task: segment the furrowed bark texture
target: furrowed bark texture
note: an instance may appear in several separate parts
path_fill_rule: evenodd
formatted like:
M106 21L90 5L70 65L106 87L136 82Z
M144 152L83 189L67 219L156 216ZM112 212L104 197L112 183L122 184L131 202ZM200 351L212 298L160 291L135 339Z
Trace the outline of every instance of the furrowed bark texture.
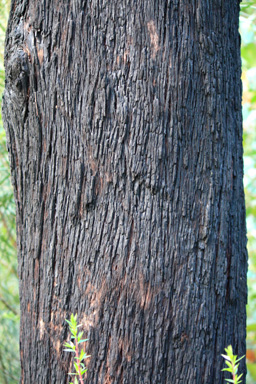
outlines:
M167 384L223 384L223 360L220 355L229 343L239 355L245 354L245 318L247 262L243 184L240 60L240 40L238 30L239 3L235 0L71 0L14 0L12 4L6 44L6 85L3 108L17 208L17 223L21 310L21 383L67 383L71 364L71 355L63 352L63 343L69 337L65 318L76 312L88 339L87 349L90 354L87 382L91 384ZM242 361L241 372L246 370Z

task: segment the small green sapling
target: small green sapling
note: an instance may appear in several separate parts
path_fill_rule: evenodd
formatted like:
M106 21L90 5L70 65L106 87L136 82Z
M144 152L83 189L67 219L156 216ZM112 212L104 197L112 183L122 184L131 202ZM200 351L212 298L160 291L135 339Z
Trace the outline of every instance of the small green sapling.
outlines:
M232 375L232 379L225 379L227 382L235 384L242 383L242 380L240 380L242 376L242 374L241 373L238 377L238 366L239 366L238 362L246 356L243 356L238 359L237 360L237 356L233 354L233 350L231 345L226 348L225 349L226 355L222 355L222 356L225 360L227 367L228 368L225 368L221 371L226 371L231 373Z
M77 325L77 314L75 315L71 314L71 316L70 320L66 320L69 325L69 327L71 334L71 339L73 339L73 341L63 343L66 348L64 351L70 352L75 354L74 360L74 364L75 372L73 373L69 373L69 375L75 375L74 382L69 384L84 384L83 377L87 370L84 363L82 362L87 358L91 356L87 355L83 349L79 350L79 344L86 342L89 339L82 339L83 333L84 332L78 332L78 328L82 325ZM77 378L78 376L79 380Z

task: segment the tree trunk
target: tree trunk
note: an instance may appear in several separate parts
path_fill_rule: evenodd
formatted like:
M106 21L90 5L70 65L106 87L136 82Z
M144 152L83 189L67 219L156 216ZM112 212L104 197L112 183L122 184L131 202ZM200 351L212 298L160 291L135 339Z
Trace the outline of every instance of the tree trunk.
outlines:
M86 347L89 354L87 384L223 384L223 360L221 354L229 343L239 355L245 354L245 334L247 289L246 284L247 263L242 148L240 37L238 31L239 4L237 0L100 0L13 0L6 42L6 85L3 108L17 209L17 227L21 309L21 383L67 384L71 365L71 355L63 351L63 342L70 337L65 319L75 312L89 341ZM241 372L245 372L245 364L241 362Z

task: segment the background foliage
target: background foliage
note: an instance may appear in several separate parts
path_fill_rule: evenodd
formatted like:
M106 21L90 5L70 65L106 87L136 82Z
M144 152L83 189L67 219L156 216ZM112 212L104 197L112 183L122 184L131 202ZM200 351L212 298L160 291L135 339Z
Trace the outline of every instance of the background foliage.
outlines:
M247 363L248 369L247 384L252 384L256 382L256 0L249 0L241 4L240 29L242 38L243 86L244 144L244 157L245 175L244 179L246 198L247 218L249 261L248 283L249 293L249 304L247 310L248 317L247 338ZM5 137L0 113L0 384L13 384L19 382L19 307L15 224L15 206L12 191ZM2 96L4 85L4 74L3 59L4 39L10 4L10 0L0 0L0 92Z
M242 76L243 84L243 107L244 129L244 170L245 172L244 179L246 202L249 260L248 283L248 291L249 297L247 311L247 364L248 372L246 384L251 384L256 383L256 0L250 0L241 4L240 24L240 28L242 40L242 56L243 72Z

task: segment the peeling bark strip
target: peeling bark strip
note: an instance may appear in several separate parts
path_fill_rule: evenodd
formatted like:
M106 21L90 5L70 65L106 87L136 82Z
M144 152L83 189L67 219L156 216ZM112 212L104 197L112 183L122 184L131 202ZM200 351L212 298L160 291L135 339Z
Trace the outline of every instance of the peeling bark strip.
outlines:
M21 354L22 374L20 383L67 384L71 356L63 352L63 343L68 337L64 319L76 312L90 340L87 347L91 356L88 373L88 383L93 384L218 384L223 383L222 360L220 355L229 343L239 355L245 354L245 318L247 261L243 183L240 61L238 23L239 5L237 0L100 0L87 0L13 0L6 43L6 85L3 108L17 208L17 223L21 310Z

